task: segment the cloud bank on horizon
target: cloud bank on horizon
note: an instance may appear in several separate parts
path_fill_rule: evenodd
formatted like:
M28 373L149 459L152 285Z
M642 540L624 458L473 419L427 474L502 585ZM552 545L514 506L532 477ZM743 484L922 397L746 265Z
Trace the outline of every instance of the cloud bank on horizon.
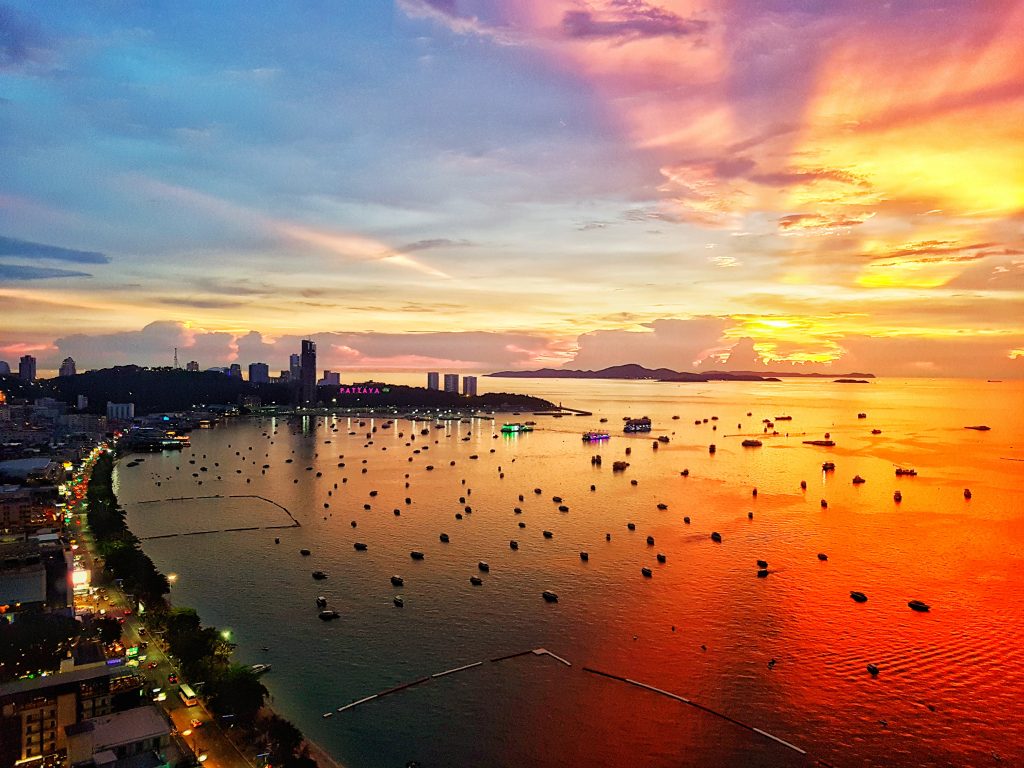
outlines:
M355 369L597 367L628 362L685 369L713 366L859 370L898 375L1024 376L1024 52L1016 38L1024 23L1024 2L953 0L942 5L791 0L396 0L393 6L365 0L331 10L285 7L254 12L242 2L177 4L172 15L153 5L52 7L0 0L0 311L0 360L35 353L46 371L70 354L85 368L124 363L167 364L172 346L205 366L265 360L282 369L303 336L318 339L325 367Z

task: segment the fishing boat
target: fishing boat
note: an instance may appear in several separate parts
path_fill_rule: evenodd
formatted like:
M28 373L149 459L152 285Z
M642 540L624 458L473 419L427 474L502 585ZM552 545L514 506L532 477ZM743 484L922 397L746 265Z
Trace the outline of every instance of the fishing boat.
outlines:
M327 574L325 572L317 570L312 573L312 577L317 580L323 580L327 578Z
M542 592L542 596L545 601L553 603L558 602L558 597L556 593L550 590L546 590Z
M483 584L482 578L475 576L470 576L470 583L475 586L479 586Z
M851 591L850 596L855 602L862 603L867 602L868 598L864 593L857 591Z
M915 611L920 612L926 612L930 611L930 606L922 601L914 599L908 602L908 607Z

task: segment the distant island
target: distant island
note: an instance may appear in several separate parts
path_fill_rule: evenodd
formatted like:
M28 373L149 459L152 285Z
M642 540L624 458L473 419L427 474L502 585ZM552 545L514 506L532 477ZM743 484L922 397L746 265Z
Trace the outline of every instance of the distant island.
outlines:
M845 378L834 379L834 383L839 383L862 384L866 384L871 383L865 379Z
M514 378L557 378L650 380L674 382L747 381L778 381L782 378L832 378L837 374L768 371L764 372L742 371L724 371L714 370L698 373L677 371L666 368L651 369L637 364L626 364L595 370L580 370L545 368L528 371L501 371L486 375L491 377ZM874 378L873 373L856 373L840 374L845 380Z

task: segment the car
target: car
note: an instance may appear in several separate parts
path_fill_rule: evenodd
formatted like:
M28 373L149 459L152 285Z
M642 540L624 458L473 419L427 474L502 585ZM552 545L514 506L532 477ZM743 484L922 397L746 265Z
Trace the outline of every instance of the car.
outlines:
M123 612L123 615L126 616L130 616L132 613L133 612L129 609L125 609Z
M193 729L201 727L204 722L196 718L190 719L190 725Z
M178 678L176 674L174 673L170 673L167 678L169 683L174 684L178 683Z
M147 665L148 670L149 669L155 669L158 665L159 664L155 661L150 661Z
M145 636L147 631L145 627L139 627L138 632L139 636Z

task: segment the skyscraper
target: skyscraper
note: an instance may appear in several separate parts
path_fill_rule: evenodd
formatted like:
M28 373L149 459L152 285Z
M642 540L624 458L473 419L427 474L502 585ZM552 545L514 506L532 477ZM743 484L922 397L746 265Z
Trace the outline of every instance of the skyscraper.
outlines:
M10 375L10 368L9 364L5 361L0 361L0 375Z
M63 377L76 376L76 365L74 359L69 356L62 361L59 371L59 376Z
M463 395L469 397L475 397L477 394L477 376L463 376Z
M241 367L239 363L232 363L228 370L228 377L235 378L242 379Z
M267 363L258 362L254 363L250 363L248 368L249 382L258 384L269 383L269 367Z
M459 374L444 374L444 391L458 394L459 388Z
M434 371L427 373L427 386L426 384L428 390L440 390L439 381L439 372Z
M193 360L186 363L186 372L199 372L200 369L198 361Z
M19 367L19 378L26 381L34 381L36 378L36 357L29 355L25 355L20 358Z
M316 374L317 370L316 353L316 345L314 341L306 339L301 342L300 370L299 377L301 384L300 390L301 404L306 405L316 403Z
M291 354L289 359L290 365L289 372L290 370L290 380L296 382L300 380L301 359L299 354Z

